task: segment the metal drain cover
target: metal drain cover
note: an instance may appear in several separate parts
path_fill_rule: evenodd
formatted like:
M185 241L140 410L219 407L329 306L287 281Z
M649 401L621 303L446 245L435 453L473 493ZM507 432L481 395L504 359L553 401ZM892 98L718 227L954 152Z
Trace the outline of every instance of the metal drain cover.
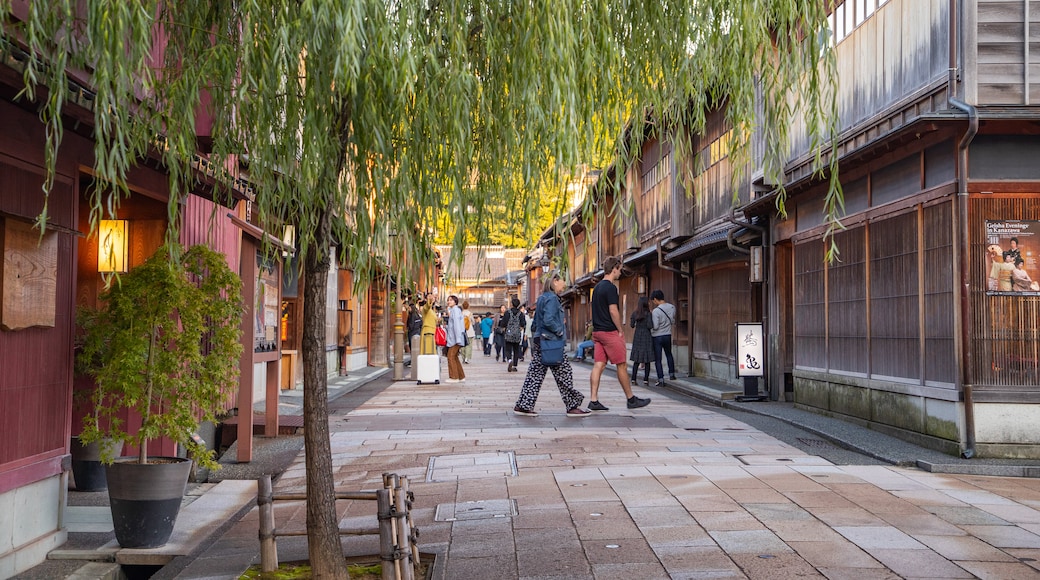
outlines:
M439 504L436 509L434 521L450 522L510 517L518 515L516 500L483 500L454 504Z
M440 482L464 479L475 479L518 475L514 451L498 451L483 453L434 456L430 457L426 477L426 482Z

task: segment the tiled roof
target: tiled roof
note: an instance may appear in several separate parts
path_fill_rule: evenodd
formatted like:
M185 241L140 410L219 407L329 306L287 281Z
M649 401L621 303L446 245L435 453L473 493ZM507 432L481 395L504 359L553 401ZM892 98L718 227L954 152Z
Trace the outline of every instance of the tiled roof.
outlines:
M523 249L513 249L500 246L466 246L461 264L456 263L452 255L452 246L435 246L441 254L444 265L444 272L446 277L457 282L485 282L495 280L507 280L514 283L516 277L515 272L522 271L523 267L522 261L527 252Z

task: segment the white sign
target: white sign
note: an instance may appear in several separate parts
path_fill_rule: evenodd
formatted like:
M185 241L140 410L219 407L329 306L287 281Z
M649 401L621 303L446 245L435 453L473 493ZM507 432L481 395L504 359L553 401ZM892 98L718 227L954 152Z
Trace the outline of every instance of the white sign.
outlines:
M762 323L736 323L736 347L737 377L764 376L764 341Z

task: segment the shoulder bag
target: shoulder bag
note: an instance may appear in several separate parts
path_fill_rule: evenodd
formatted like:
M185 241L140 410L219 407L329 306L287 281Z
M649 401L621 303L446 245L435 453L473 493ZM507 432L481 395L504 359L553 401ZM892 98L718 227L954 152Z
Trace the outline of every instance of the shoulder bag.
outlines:
M541 355L541 361L544 366L557 366L564 360L565 338L547 338L544 336L540 339Z

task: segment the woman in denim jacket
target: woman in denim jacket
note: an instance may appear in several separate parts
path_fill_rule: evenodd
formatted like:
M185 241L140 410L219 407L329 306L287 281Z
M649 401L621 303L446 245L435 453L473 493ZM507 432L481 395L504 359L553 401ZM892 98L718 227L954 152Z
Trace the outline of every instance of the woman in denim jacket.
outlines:
M579 408L585 396L573 387L573 375L571 367L565 356L558 365L547 367L541 362L541 336L560 338L564 337L565 329L562 307L557 296L566 287L566 283L558 270L554 270L545 277L543 292L537 302L532 326L531 359L519 397L514 407L514 413L526 416L538 416L534 409L547 369L551 370L558 387L567 412L567 417L583 417L589 415L590 411Z

